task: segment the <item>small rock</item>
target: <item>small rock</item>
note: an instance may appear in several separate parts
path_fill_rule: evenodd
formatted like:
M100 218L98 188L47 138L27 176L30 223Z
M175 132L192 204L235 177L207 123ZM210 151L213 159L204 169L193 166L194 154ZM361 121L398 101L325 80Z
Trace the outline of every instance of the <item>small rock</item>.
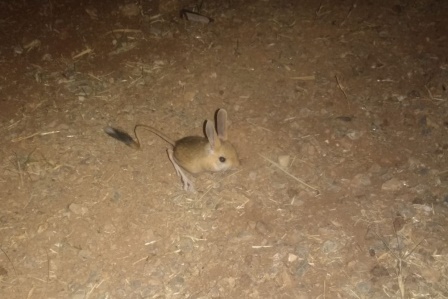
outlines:
M149 28L149 33L155 36L160 36L162 34L162 30L157 26L152 26L152 24Z
M374 131L376 131L384 129L388 124L388 123L387 119L383 119L376 117L375 118L372 123L371 129Z
M183 253L192 252L195 248L194 244L192 240L193 239L187 238L182 238L177 244L177 248L183 252Z
M288 255L288 262L293 262L297 260L298 258L298 256L290 253Z
M197 92L193 91L188 91L184 93L184 100L187 102L193 102L195 99Z
M298 206L296 207L301 206L304 204L304 201L300 199L296 200L298 199L294 199L291 201L291 205L294 206Z
M421 168L423 166L424 168L424 164L416 158L410 157L408 160L408 166L410 170L415 170Z
M371 274L375 277L382 277L389 276L389 273L387 269L383 266L379 265L375 265L371 270Z
M283 168L287 168L289 166L290 160L290 156L288 155L282 155L278 157L278 161L280 166Z
M49 129L53 129L57 124L57 122L58 121L55 120L51 121L51 122L47 124L47 128Z
M88 211L88 209L87 208L75 203L73 203L69 205L69 210L75 214L78 215L83 215L87 213Z
M368 294L372 288L372 283L368 281L360 281L356 286L356 290L357 288L358 292L364 295L368 295Z
M306 272L309 267L310 267L308 262L307 260L303 260L298 263L298 265L292 271L293 274L299 277L302 277Z
M259 220L256 224L256 227L255 227L258 232L263 235L267 235L269 234L269 230L264 222L260 221Z
M253 181L255 181L257 178L257 172L253 171L252 170L249 174L249 179Z
M416 90L411 90L411 91L407 93L407 96L412 99L416 98L420 98L421 96L420 92Z
M306 118L311 116L312 115L312 111L310 109L306 108L301 108L299 112L299 117L302 118Z
M256 222L254 221L248 221L248 225L251 229L255 229L256 225Z
M106 233L110 234L115 233L116 229L116 227L112 224L114 223L109 222L105 224L102 229L103 232Z
M328 254L336 251L337 247L338 247L336 243L332 241L328 240L326 241L325 241L322 247L322 251L326 254Z
M346 135L350 140L356 140L360 139L363 134L362 132L357 131L353 130L349 130Z
M232 289L236 286L236 283L235 278L231 277L229 277L228 280L229 287Z
M371 185L371 180L368 174L358 174L352 179L351 183L352 187L356 189L362 188L367 186Z
M336 117L336 120L339 120L345 122L350 122L355 118L352 116L340 116Z
M397 232L399 232L404 226L406 222L404 218L401 216L396 216L393 222L394 230Z
M254 238L254 235L247 231L241 231L234 237L229 240L230 243L238 243L248 241Z
M37 232L39 234L40 234L48 229L48 224L47 222L43 223L45 224L39 225Z
M426 194L429 190L430 192L430 187L426 185L422 184L419 184L412 188L412 191L415 191L417 194L422 195Z
M399 215L405 219L410 219L415 216L415 209L413 206L406 204L405 204L398 208L398 211ZM412 202L413 204L415 203L413 202Z
M179 275L175 277L168 282L168 287L174 292L179 292L183 287L185 282L184 278Z
M382 170L381 166L375 163L376 164L374 164L370 167L368 171L371 173L380 173Z
M312 158L316 156L316 147L310 144L303 144L301 149L300 154L302 156L306 156L310 158L311 161L312 159Z
M421 211L425 212L425 213L429 214L433 212L433 208L431 206L425 205L414 205L415 209Z
M296 255L301 257L303 259L307 259L305 258L309 255L309 251L308 248L301 246L297 246L294 251Z
M405 184L405 182L397 179L395 178L393 178L389 180L382 184L382 190L387 191L397 191L401 189Z
M112 202L114 203L118 203L121 199L121 193L117 191L115 191L111 199Z
M283 287L289 288L293 286L293 280L287 271L284 269L280 275L281 275L281 279L282 281Z
M55 128L60 131L66 130L69 130L70 128L70 126L68 124L64 123L60 124Z
M210 291L209 294L211 298L218 298L220 297L220 293L218 288L217 287L213 287Z
M122 15L129 18L132 17L138 16L140 13L140 7L135 3L130 3L120 7L120 11Z

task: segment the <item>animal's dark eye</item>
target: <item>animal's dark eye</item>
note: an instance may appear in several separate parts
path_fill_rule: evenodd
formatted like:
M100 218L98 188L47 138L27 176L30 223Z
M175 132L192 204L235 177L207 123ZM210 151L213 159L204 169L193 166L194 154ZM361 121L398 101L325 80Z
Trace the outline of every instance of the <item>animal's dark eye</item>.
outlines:
M226 158L221 156L220 158L219 156L219 161L223 163L226 162Z

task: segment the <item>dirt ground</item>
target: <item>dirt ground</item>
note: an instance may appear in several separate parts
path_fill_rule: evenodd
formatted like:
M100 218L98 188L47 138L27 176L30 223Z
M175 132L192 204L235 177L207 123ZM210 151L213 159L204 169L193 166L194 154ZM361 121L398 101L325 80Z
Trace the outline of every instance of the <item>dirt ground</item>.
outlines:
M0 298L407 298L448 298L448 2L443 0L323 1L250 0L204 1L199 13L214 20L209 23L183 19L179 15L181 8L195 9L195 1L24 1L0 1L0 127L2 138L0 156ZM142 150L134 150L104 134L103 128L109 124L130 132L137 122L156 127L174 139L190 135L203 135L204 120L212 119L218 107L227 109L229 116L229 138L239 153L242 165L236 170L191 176L198 192L186 193L167 156L168 144L148 131L141 132Z

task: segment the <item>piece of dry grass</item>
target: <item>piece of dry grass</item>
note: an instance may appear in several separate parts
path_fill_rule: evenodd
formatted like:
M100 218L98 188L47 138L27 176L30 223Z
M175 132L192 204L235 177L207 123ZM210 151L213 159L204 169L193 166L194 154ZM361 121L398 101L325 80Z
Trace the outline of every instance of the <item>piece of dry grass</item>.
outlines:
M313 75L309 75L311 76L304 76L290 77L290 79L302 81L313 81L315 80L315 76Z
M324 1L322 0L319 5L318 9L315 12L315 19L317 19L325 15L330 13L332 11L323 11L323 7L324 7L323 3Z
M19 176L20 180L20 186L23 186L24 184L23 173L27 171L26 170L28 166L31 161L31 155L34 153L35 149L34 149L24 158L18 158L20 157L16 154L18 153L14 153L15 157L15 159L11 161ZM28 171L27 174L29 175Z
M277 163L264 156L260 154L259 154L262 158L269 162L273 165L275 166L290 177L292 178L301 184L314 191L315 191L316 195L319 195L320 193L320 192L317 188L312 186L308 184L302 180L293 175L284 169Z
M37 39L34 40L23 46L23 48L29 52L33 49L38 48L41 46L41 41Z
M258 125L254 123L249 120L247 120L248 123L263 130L273 133L273 131L269 129Z
M142 33L142 31L138 29L117 29L110 31L103 35L106 36L110 34L119 33Z
M342 22L341 22L340 26L342 27L349 18L354 9L357 7L357 3L356 3L357 1L355 0L349 10L346 16Z
M50 166L50 169L55 170L61 166L59 165L55 165L49 162L44 155L40 152L40 160L32 157L35 151L35 149L26 155L18 155L16 152L12 158L10 158L10 162L14 168L8 170L12 172L18 174L20 181L20 186L24 186L24 182L25 174L31 181L31 175L35 175L39 176L47 172L49 169L47 166ZM29 202L33 196L31 194ZM28 203L25 207L30 203Z
M430 99L434 101L444 101L443 99L436 97L434 97L431 91L427 86L428 85L424 85L425 88L428 93Z
M126 62L125 67L133 68L132 73L132 74L137 75L137 74L142 75L147 73L148 74L154 73L154 71L156 71L160 69L164 66L164 63L159 61L160 62L155 62L153 65L141 63L142 62Z
M11 265L16 276L18 276L17 273L16 269L13 263L6 252L3 250L4 249L0 247L0 249L6 257L9 262Z
M50 131L48 132L39 132L29 135L30 136L19 137L11 140L11 142L15 143L16 142L22 141L36 136L43 136L53 134L60 133L60 131Z
M72 55L72 59L75 60L83 56L94 52L93 51L91 48L88 48L79 53L74 55L73 57Z
M397 281L400 291L400 295L402 299L406 298L406 290L404 282L403 273L403 265L410 256L415 250L423 241L424 239L420 240L408 253L404 252L403 251L400 245L400 239L398 234L394 226L394 231L397 242L398 250L398 255L389 246L388 242L376 232L374 233L377 237L383 244L387 251L395 260L397 267Z
M342 86L338 77L339 76L335 76L336 81L338 86L344 95L346 99L347 101L348 99L348 98L347 94Z

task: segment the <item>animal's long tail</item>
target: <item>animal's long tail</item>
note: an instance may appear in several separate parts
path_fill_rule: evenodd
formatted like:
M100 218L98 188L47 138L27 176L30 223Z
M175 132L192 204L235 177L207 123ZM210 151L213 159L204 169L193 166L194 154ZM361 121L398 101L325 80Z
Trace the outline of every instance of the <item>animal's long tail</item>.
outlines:
M132 148L136 149L140 149L141 145L140 140L137 133L137 128L141 127L148 130L162 139L174 147L176 143L173 141L162 132L152 127L145 125L141 124L137 124L134 128L135 140L127 133L119 129L114 128L109 126L104 128L104 132L110 136L124 143Z
M127 133L118 129L109 126L104 128L104 132L108 134L110 136L124 143L132 148L136 149L140 149L140 143L137 137L137 141L136 141Z

